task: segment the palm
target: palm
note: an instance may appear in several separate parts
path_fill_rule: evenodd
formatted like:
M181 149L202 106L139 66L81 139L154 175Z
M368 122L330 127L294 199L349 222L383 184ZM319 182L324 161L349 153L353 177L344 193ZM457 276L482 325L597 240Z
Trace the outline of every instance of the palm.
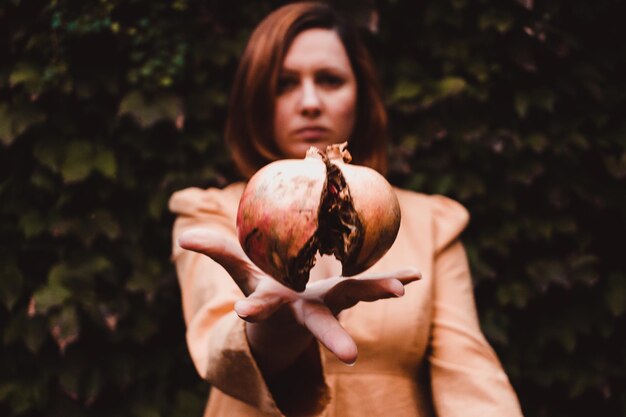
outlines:
M356 359L356 344L340 324L336 317L341 311L349 308L361 301L369 302L404 295L404 285L421 278L420 274L414 269L405 269L383 274L365 274L357 278L348 278L337 276L309 283L304 292L298 293L284 286L262 271L250 261L236 241L219 233L204 229L197 229L184 233L179 240L180 247L207 255L224 267L247 297L235 303L235 310L240 317L250 322L257 322L267 320L281 307L288 306L297 322L303 326L342 361L350 363Z

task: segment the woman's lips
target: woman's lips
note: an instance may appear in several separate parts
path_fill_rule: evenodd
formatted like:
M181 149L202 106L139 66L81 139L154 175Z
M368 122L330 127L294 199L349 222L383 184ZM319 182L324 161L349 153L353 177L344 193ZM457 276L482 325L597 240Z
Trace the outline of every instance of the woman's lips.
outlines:
M324 128L320 127L309 127L305 128L298 129L295 133L296 137L308 141L317 141L327 136L328 130Z

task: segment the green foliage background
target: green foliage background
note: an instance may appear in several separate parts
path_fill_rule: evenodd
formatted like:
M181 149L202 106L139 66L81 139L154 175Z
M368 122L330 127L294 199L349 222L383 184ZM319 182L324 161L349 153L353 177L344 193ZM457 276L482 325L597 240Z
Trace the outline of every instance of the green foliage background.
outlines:
M209 0L144 1L4 0L0 7L0 214L0 416L200 416L209 387L197 377L186 351L177 280L169 258L172 217L166 209L171 192L189 186L222 186L235 178L222 138L226 102L238 57L253 25L281 1L220 2ZM626 416L626 265L622 240L626 227L626 51L615 1L383 0L373 3L379 18L379 33L366 35L384 82L393 138L390 180L398 185L429 193L442 193L462 201L474 216L464 238L471 259L483 329L500 356L528 416ZM363 22L370 14L362 1L337 2Z

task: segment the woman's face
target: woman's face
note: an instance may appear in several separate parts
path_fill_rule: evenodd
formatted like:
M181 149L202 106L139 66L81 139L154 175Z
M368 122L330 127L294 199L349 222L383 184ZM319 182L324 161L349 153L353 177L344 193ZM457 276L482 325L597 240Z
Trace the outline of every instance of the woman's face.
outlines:
M344 142L349 139L354 127L356 117L357 91L356 79L343 44L335 31L315 28L307 30L297 35L287 52L279 74L273 127L276 145L283 156L287 158L302 158L311 145L322 149L331 144Z

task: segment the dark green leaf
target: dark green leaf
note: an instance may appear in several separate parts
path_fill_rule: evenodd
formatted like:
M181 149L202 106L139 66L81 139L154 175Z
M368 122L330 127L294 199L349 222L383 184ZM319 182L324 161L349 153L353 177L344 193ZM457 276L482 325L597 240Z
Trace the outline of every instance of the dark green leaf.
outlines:
M130 115L141 127L145 128L149 127L162 120L167 120L174 122L177 118L183 114L181 99L172 95L163 95L148 99L140 91L133 91L124 97L120 103L119 112L120 115Z
M405 79L401 79L395 86L393 91L390 96L390 100L392 103L397 101L415 99L422 93L423 89L420 83L415 82Z
M42 314L47 314L52 309L62 305L71 298L72 292L63 286L59 282L51 281L49 283L35 292L33 297L35 305L35 312Z
M43 318L39 317L31 317L24 323L24 327L20 328L22 340L31 353L37 354L40 350L48 335L47 329Z
M626 275L620 272L611 274L608 278L608 284L605 295L606 304L613 315L617 317L623 315L626 311Z
M35 106L29 103L9 104L4 102L0 102L0 142L7 146L12 144L14 140L32 126L42 122L46 119L46 115L39 109Z
M22 230L27 238L31 238L38 235L44 231L46 227L45 219L42 218L41 214L34 210L30 210L23 213L20 217L20 225Z
M115 157L112 151L108 150L101 149L96 152L94 162L94 168L100 172L105 176L109 178L115 178L117 170L117 166Z
M66 154L61 167L61 174L66 182L76 182L85 179L91 172L94 168L94 161L93 148L90 143L82 141L74 141L69 144L66 149Z
M50 316L49 321L50 331L60 350L63 354L70 344L74 343L79 339L80 327L78 315L74 306L66 305L58 312Z
M40 91L40 84L41 78L40 67L30 63L24 62L18 62L11 73L9 79L10 86L14 87L20 84L24 84L26 89L32 94L38 94Z
M8 310L12 310L22 293L24 279L20 270L14 263L7 261L0 262L0 297L4 305Z

